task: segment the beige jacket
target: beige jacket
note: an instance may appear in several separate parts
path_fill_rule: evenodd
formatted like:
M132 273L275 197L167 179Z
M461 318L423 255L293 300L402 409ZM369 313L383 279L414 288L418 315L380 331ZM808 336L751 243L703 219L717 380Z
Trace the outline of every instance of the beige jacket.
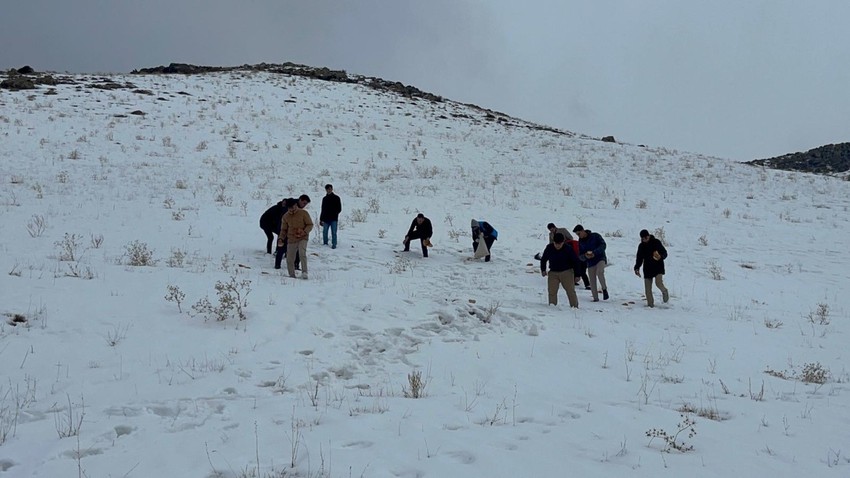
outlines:
M314 225L311 216L306 210L298 208L292 208L283 215L281 225L281 230L279 236L280 239L288 239L292 242L307 239Z

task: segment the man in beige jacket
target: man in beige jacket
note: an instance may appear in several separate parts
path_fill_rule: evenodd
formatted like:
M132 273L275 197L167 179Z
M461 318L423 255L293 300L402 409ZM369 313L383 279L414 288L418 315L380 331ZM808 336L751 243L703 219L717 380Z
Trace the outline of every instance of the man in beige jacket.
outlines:
M288 273L290 277L295 278L295 263L296 253L300 257L302 274L301 279L308 279L308 265L306 249L310 233L314 225L312 219L306 209L311 200L306 194L299 197L299 202L291 207L282 217L281 228L278 240L278 246L282 247L284 241L287 241L287 252L286 256Z

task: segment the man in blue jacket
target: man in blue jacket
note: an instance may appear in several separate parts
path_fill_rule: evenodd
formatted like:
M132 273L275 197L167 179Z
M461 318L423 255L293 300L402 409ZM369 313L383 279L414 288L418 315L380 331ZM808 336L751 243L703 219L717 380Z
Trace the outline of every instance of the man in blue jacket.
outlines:
M498 231L493 228L488 222L474 219L471 222L471 230L473 241L473 251L476 252L479 246L479 241L483 236L484 243L486 244L488 253L485 257L485 262L489 262L491 258L490 252L494 243L498 236ZM480 257L478 254L476 257Z
M584 229L582 225L578 224L572 230L579 236L579 260L586 262L588 268L587 270L591 283L591 289L594 303L599 301L598 293L600 285L602 290L604 300L608 300L609 296L605 279L604 270L607 265L606 248L606 243L600 234Z

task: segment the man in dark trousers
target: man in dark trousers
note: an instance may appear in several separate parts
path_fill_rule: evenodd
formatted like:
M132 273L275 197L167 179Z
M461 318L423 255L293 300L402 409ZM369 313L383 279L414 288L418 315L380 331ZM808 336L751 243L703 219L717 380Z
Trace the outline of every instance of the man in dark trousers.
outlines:
M261 229L265 232L267 239L267 253L272 255L272 245L274 242L274 235L279 233L281 224L281 219L286 210L285 205L285 199L282 199L281 201L267 209L261 216L259 223Z
M654 300L652 292L652 287L653 277L655 280L655 284L662 293L662 298L664 303L669 302L669 292L663 282L663 276L665 272L664 260L667 258L668 253L662 243L645 229L640 231L640 243L638 247L634 269L635 275L641 276L640 270L642 264L643 270L643 276L645 287L645 293L648 307L654 307Z
M472 219L471 222L471 230L473 241L473 250L476 258L480 258L480 256L477 252L479 248L479 243L482 238L487 248L487 253L484 257L486 262L491 261L491 256L490 252L494 243L498 236L498 231L486 221Z
M332 249L336 249L337 245L337 234L338 218L342 208L340 198L334 193L332 184L325 185L326 195L322 201L320 216L320 224L323 228L323 244L328 246L328 230L331 229L331 241Z
M410 241L414 239L420 239L423 257L428 257L428 251L427 246L430 245L430 238L433 233L432 224L430 220L421 213L419 213L413 220L409 229L403 241L404 247L404 251L410 251Z
M557 297L559 285L565 289L571 308L578 308L578 301L575 289L574 267L580 262L572 246L566 244L565 236L560 232L556 232L553 236L553 242L547 245L540 259L541 274L548 279L548 300L550 305L557 305L558 301ZM545 270L548 262L550 271Z

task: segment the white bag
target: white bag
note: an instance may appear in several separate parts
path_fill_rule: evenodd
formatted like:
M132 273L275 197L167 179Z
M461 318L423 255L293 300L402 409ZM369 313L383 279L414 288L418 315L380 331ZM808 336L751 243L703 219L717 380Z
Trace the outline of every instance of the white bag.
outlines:
M478 259L483 258L489 255L491 255L484 239L484 234L480 232L478 240L478 246L474 253L474 258Z

